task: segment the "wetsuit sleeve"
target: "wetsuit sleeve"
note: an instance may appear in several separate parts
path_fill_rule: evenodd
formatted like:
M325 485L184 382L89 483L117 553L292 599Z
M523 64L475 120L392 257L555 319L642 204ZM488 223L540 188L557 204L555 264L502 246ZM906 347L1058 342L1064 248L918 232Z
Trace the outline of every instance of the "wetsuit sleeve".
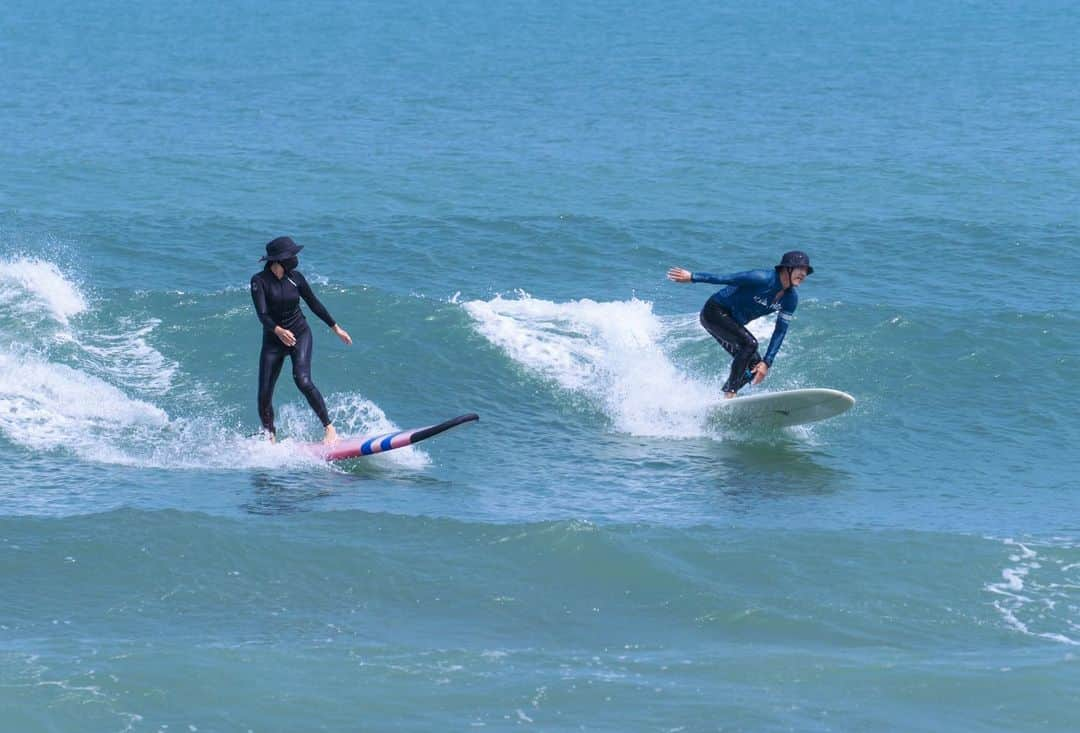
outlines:
M753 285L760 285L768 282L768 275L767 271L756 270L724 275L715 275L704 272L697 272L691 273L691 282L696 283L705 283L744 286Z
M313 313L331 328L335 326L336 322L324 306L315 295L303 275L295 271L291 273L296 283L301 296L311 309Z
M260 279L257 275L251 278L251 294L256 313L265 330L272 331L278 326L270 315L265 290Z
M793 316L798 303L798 296L792 289L784 298L781 304L781 309L778 314L775 327L765 356L763 360L771 369L774 360L779 351L787 332L789 323Z

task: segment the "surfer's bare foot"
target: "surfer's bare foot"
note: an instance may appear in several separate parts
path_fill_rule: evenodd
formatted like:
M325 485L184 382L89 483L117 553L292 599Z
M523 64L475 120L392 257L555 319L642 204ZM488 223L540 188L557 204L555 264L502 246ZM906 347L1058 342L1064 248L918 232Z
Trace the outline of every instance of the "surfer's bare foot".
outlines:
M734 392L724 392L724 398L727 399L731 399L736 397L738 393Z
M323 442L325 444L329 444L337 442L338 438L336 430L332 424L326 426L325 431Z
M271 432L268 435L269 441L272 443L276 443L276 434Z

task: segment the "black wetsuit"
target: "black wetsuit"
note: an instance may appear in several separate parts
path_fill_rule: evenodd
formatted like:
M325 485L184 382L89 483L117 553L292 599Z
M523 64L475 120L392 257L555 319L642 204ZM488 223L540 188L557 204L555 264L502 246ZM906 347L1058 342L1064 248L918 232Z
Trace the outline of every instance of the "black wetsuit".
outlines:
M267 268L251 277L251 293L256 312L264 330L260 357L258 399L258 411L263 427L271 433L276 433L272 403L273 390L286 356L291 356L294 381L325 427L331 423L323 397L311 380L310 365L313 341L310 329L299 305L300 297L306 302L314 314L332 328L336 323L324 306L315 296L303 275L297 270L290 271L280 280ZM274 332L275 326L280 326L292 332L297 340L293 347L286 347Z
M731 313L716 301L710 298L702 309L699 318L701 324L733 358L729 376L722 387L723 392L737 392L752 380L752 371L761 359L758 350L758 341L748 329L734 318Z

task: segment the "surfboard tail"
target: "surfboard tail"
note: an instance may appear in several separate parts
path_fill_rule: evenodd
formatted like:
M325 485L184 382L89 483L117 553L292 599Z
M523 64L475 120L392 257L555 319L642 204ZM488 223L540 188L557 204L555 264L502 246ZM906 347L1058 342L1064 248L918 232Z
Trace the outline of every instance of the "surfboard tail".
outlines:
M344 440L328 445L308 444L308 448L317 455L327 461L343 460L380 453L414 444L466 423L478 421L480 417L475 413L467 413L434 425L408 430Z

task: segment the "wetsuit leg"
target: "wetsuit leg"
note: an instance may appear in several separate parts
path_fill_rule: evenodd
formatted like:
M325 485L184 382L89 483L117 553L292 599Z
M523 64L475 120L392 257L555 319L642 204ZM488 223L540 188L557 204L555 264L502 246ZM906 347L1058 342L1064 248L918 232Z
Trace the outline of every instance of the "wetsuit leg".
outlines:
M295 333L297 341L291 352L292 360L293 377L297 387L303 393L311 407L318 416L324 427L331 423L323 397L311 380L311 358L313 346L313 340L310 328L305 328Z
M701 311L700 321L703 326L733 358L729 376L722 388L724 392L736 392L751 380L747 375L761 360L758 350L758 341L743 325L738 323L727 310L714 301L710 299Z
M258 391L258 412L263 428L272 434L276 433L272 403L274 388L288 351L274 333L264 335L260 357Z

